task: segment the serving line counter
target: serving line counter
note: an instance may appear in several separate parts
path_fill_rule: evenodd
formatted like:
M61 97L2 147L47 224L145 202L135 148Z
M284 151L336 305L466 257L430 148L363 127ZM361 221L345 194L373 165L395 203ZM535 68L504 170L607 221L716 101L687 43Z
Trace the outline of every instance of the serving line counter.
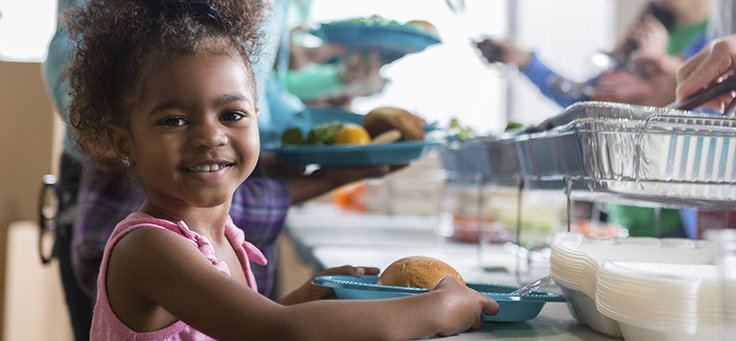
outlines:
M462 243L437 236L434 231L437 217L413 216L395 216L376 214L364 214L340 211L332 205L322 204L307 204L291 209L286 222L287 234L293 242L300 259L318 270L347 264L378 267L382 270L395 260L405 256L422 255L438 258L453 266L467 282L490 283L518 286L515 274L516 256L513 249L506 250L502 244L491 244L483 248L482 254L476 244ZM495 339L516 340L616 340L577 322L572 316L565 303L547 303L537 317L525 322L486 322L480 330L450 337L451 340L491 340ZM524 277L529 280L538 278L549 274L549 263L541 262L531 267ZM560 288L553 284L541 289L560 294Z

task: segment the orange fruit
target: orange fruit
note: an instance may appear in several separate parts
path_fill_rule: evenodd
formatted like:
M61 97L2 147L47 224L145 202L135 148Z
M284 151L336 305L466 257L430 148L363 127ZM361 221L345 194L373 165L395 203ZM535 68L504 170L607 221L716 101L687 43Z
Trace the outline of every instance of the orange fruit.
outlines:
M337 144L360 144L358 145L370 144L371 138L369 134L366 129L359 125L347 123L343 125L343 126L336 136L334 143Z

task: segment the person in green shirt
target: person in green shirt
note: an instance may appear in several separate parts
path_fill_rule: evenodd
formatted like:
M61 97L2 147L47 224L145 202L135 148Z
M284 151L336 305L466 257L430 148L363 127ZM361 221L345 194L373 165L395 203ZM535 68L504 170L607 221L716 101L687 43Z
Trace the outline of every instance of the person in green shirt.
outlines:
M620 87L613 91L594 95L592 99L637 104L651 104L649 103L637 103L636 97L643 93L649 95L648 101L654 99L661 101L655 105L663 106L675 100L676 70L685 60L697 52L712 39L707 31L710 8L708 0L660 0L656 2L669 9L673 15L673 23L669 29L665 29L661 23L653 21L651 17L645 18L641 25L647 28L636 28L631 32L642 44L643 48L635 52L635 58L651 61L658 63L654 73L649 75L648 82L640 82L633 86ZM630 236L686 237L685 231L679 210L661 208L659 219L659 230L657 231L657 218L655 208L610 204L607 207L609 222L616 223L627 228ZM646 92L650 88L654 92ZM645 71L652 73L650 68Z
M488 39L478 44L478 48L489 62L499 62L515 64L524 75L547 97L553 100L564 108L576 102L591 100L655 106L665 106L675 100L676 74L678 67L689 57L701 50L712 39L707 30L710 7L709 0L655 0L647 5L614 47L611 54L625 55L643 72L637 73L626 70L608 70L584 83L594 88L593 94L572 92L562 93L552 86L550 79L563 78L545 66L533 52L523 50L510 40L498 40ZM655 227L655 210L651 208L609 204L608 220L627 228L631 236L685 237L679 210L661 209L659 235ZM668 23L664 23L650 12L653 6L666 9L671 15ZM628 51L633 46L634 51Z

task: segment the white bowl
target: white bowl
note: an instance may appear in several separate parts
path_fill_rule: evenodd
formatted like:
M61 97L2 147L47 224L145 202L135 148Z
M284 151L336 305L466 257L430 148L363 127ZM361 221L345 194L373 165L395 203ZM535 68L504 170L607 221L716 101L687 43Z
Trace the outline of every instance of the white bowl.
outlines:
M702 325L698 327L697 332L690 334L679 332L666 332L656 331L627 324L628 323L619 322L620 329L622 333L623 337L626 341L703 341L718 340L718 338L720 331L719 327Z
M568 308L572 316L579 322L590 327L599 332L615 338L623 339L623 335L619 327L618 322L602 314L597 310L595 300L584 293L583 292L567 288L563 285L557 283L566 299Z

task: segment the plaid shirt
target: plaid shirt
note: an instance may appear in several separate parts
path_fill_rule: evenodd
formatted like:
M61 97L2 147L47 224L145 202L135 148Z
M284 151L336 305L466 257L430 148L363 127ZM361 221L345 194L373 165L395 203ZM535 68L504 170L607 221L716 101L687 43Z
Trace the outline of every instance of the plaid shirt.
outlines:
M118 222L139 209L145 198L145 193L137 186L133 185L129 178L108 176L88 164L84 169L79 189L75 222L72 235L71 250L72 265L76 279L82 289L92 297L96 289L96 282L106 242ZM274 286L275 258L275 250L274 243L282 228L290 202L290 192L284 180L250 177L238 187L233 197L230 215L235 225L244 230L246 239L261 250L269 262L264 266L251 263L257 282L259 292L269 297Z

